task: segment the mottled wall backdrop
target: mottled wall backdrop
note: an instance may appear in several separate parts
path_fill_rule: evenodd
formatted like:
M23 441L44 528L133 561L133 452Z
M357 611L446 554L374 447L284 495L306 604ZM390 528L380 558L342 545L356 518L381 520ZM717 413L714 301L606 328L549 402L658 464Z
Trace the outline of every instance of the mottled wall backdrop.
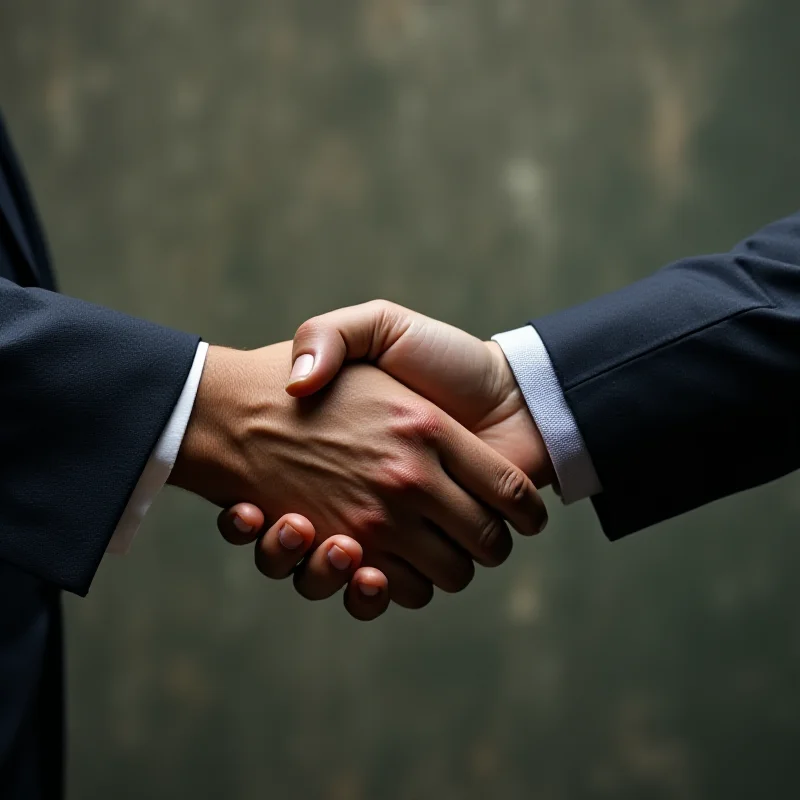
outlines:
M679 255L725 248L760 224L800 206L800 6L788 0L180 0L7 0L0 5L0 100L35 185L65 291L234 345L253 346L285 338L311 313L375 297L389 297L485 336L642 276ZM537 541L519 541L509 564L481 575L464 595L438 598L425 613L395 611L369 627L348 620L337 601L313 606L257 576L249 552L231 549L216 537L212 508L168 490L159 500L128 557L103 563L88 600L68 599L72 798L516 799L775 798L800 794L795 761L800 739L800 494L794 477L617 543L606 543L589 507L553 508L551 526Z

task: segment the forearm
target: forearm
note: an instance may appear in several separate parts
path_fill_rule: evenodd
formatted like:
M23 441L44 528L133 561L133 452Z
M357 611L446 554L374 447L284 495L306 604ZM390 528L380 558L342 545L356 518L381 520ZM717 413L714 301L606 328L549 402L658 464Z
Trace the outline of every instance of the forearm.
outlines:
M251 386L254 381L254 369L249 362L247 352L212 345L208 350L203 371L189 420L173 467L167 480L168 484L198 495L220 506L229 506L244 499L252 488L247 457L242 454L249 444L246 427L253 417L270 416L270 392L260 393L258 408L248 407L246 403L241 403L245 395L244 388ZM280 386L273 386L274 393L280 393Z
M0 454L0 483L4 499L0 507L0 558L74 592L85 593L100 559L185 383L199 339L41 289L26 289L0 279Z
M178 399L137 483L107 548L107 553L122 554L127 553L138 530L156 497L167 483L176 462L194 406L208 351L208 343L199 342L189 374Z
M566 399L585 441L603 489L593 500L607 535L616 538L743 489L771 480L800 467L800 430L795 415L800 393L800 217L796 216L769 226L727 254L682 260L627 288L533 323L546 346Z

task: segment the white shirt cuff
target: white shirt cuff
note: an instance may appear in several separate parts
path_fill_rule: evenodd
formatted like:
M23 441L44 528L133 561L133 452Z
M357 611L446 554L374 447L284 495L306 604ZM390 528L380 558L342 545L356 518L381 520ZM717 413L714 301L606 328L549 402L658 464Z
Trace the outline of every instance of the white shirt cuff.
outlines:
M548 451L556 474L563 503L568 504L600 493L602 488L587 448L571 410L567 403L546 348L538 333L531 324L521 328L491 337L500 345L511 368Z
M127 553L140 526L153 501L165 484L171 472L178 454L194 404L205 362L209 344L200 342L189 375L176 405L140 477L107 548L106 553L122 554Z

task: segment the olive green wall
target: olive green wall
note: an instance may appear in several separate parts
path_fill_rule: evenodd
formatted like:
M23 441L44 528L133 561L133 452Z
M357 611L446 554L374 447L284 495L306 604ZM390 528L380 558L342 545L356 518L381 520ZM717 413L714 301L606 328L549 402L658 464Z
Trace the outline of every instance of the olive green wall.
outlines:
M0 99L38 196L65 291L201 334L213 341L248 347L289 337L298 323L315 312L376 297L390 298L485 336L635 279L682 255L727 248L757 226L800 205L800 4L765 0L234 0L7 0L0 7ZM595 800L780 798L800 794L795 762L800 738L800 581L800 484L795 476L611 545L605 541L589 507L552 508L549 530L536 541L520 541L506 566L480 575L464 595L440 597L424 613L394 611L367 627L349 620L337 600L313 606L255 573L250 553L225 546L215 532L212 508L169 490L159 499L128 558L104 561L87 600L68 599L72 798L214 798Z

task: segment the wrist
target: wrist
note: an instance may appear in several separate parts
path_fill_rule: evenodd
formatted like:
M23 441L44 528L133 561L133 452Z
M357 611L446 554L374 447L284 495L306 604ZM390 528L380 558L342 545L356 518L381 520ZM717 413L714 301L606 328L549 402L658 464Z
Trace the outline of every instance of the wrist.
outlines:
M512 439L512 450L503 454L524 471L538 489L555 483L556 477L554 467L545 443L502 348L494 341L484 342L490 354L492 365L493 382L498 403L495 413L495 425L499 417L510 432L513 425L513 436L504 433L504 439Z
M184 489L221 505L236 501L231 491L232 477L237 473L236 464L239 451L236 432L239 415L232 400L238 395L236 388L240 383L243 366L240 362L247 353L217 346L210 346L192 411L175 463L167 483Z

